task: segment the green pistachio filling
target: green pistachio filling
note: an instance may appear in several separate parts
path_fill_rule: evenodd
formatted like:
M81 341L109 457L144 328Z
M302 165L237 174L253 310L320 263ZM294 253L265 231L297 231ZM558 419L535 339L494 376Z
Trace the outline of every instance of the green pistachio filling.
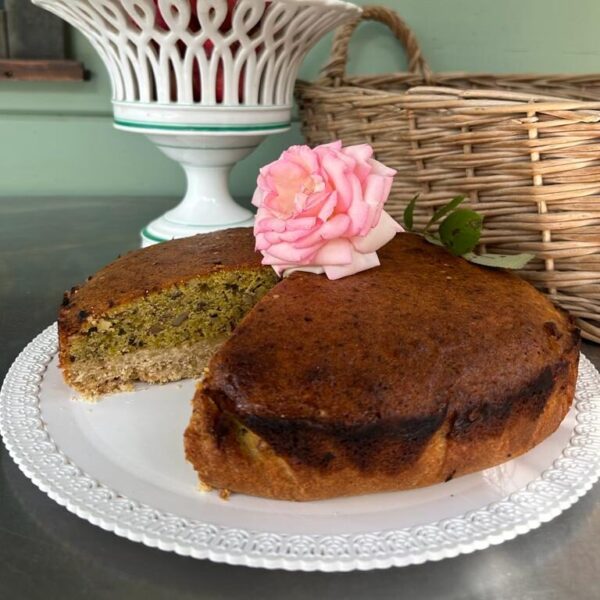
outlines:
M117 307L108 311L100 317L88 316L79 333L70 340L70 361L116 356L142 348L155 349L174 347L181 344L197 342L204 338L210 339L230 334L237 324L266 292L275 285L277 278L271 269L247 271L221 271L202 278L198 278L160 292L150 294L124 307Z

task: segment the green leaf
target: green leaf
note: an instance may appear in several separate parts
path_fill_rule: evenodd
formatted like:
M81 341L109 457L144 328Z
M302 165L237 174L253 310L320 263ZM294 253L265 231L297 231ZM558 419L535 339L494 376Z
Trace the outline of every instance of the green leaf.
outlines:
M483 217L478 213L469 209L458 209L459 205L465 200L465 196L457 196L447 204L437 209L422 233L425 240L432 244L445 247L453 254L461 256L472 263L493 268L521 269L536 255L530 254L501 255L497 254L483 254L479 255L472 252L479 241L483 222ZM413 214L418 194L408 204L404 212L404 223L407 230L411 231L413 227ZM440 225L438 235L429 233L428 228L445 217Z
M513 255L487 254L478 255L473 253L468 253L462 256L469 261L476 264L495 268L516 269L521 269L531 260L536 257L535 255L526 253Z
M446 217L439 227L439 235L442 242L447 249L454 255L460 256L473 250L479 241L483 220L482 216L478 213L469 209L457 209Z
M403 221L406 231L413 231L413 218L414 210L419 194L416 194L409 203L406 207L403 214Z
M457 196L445 205L441 207L436 210L424 229L424 232L427 232L430 228L433 225L445 216L450 213L454 210L465 200L465 196L459 195L461 196Z

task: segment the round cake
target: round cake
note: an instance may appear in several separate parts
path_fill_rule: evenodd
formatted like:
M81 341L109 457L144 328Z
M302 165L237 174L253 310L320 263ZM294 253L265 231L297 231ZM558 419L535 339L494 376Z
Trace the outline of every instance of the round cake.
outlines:
M193 400L193 413L185 435L185 452L206 487L280 499L309 500L430 485L505 462L533 448L557 428L573 402L580 338L571 318L530 285L509 272L476 266L412 234L400 233L379 251L381 266L338 280L299 271L279 281L254 252L254 237L250 230L231 230L167 243L130 253L66 296L59 323L61 364L68 382L88 396L123 387L135 380L163 381L204 374ZM177 368L183 356L186 368Z
M249 313L215 355L193 401L193 415L185 436L186 454L204 483L216 488L281 499L308 500L426 486L499 464L526 452L556 430L574 399L580 338L572 320L532 286L511 273L475 266L412 234L400 234L379 251L381 266L337 281L307 273L295 273L277 284Z

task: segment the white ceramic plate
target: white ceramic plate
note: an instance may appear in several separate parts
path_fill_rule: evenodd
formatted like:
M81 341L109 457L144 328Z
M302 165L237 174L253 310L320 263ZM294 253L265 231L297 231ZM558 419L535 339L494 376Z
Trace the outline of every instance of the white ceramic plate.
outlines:
M279 502L235 494L225 502L214 493L199 493L193 469L184 461L182 435L191 411L192 381L140 388L135 392L110 396L95 405L73 401L73 392L63 383L56 361L57 333L53 324L28 345L9 370L0 394L0 431L9 452L24 473L50 497L84 519L128 539L182 554L226 563L293 570L343 571L408 565L467 553L509 540L555 517L589 490L600 474L600 375L582 355L575 405L557 431L533 451L501 466L424 489L308 503Z

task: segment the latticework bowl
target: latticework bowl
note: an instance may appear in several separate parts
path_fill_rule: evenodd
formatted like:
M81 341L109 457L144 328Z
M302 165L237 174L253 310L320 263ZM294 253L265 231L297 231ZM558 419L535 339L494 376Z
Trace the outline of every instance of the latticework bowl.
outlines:
M82 32L91 42L105 63L111 78L115 124L118 128L146 134L166 155L183 165L188 181L187 193L180 204L143 230L142 239L145 244L251 222L251 213L234 202L229 194L227 180L231 167L255 148L267 135L287 130L290 125L293 88L299 66L309 49L327 32L360 12L359 7L337 0L140 0L33 0L36 4L58 15Z

